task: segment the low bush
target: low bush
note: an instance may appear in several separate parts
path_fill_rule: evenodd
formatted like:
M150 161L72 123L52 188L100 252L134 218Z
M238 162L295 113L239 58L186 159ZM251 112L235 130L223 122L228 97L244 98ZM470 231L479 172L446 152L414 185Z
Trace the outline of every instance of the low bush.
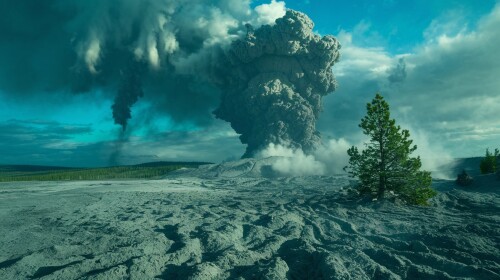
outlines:
M457 175L456 184L462 186L468 186L472 184L473 182L473 178L467 174L467 173L464 169L461 173Z

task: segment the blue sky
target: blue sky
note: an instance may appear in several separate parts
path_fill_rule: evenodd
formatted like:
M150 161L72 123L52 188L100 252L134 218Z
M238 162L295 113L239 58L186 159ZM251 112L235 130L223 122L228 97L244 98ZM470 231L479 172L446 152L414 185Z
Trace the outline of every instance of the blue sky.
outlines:
M359 1L308 0L304 1L286 1L286 7L304 12L315 22L315 31L322 35L333 34L342 44L342 59L333 69L339 83L338 89L324 99L324 111L317 125L325 140L342 139L355 146L363 142L363 136L356 125L364 114L365 105L379 90L391 104L393 115L401 126L409 129L424 158L481 156L487 147L500 147L500 122L497 117L500 110L500 84L497 78L500 74L500 56L497 51L499 43L500 4L493 0L399 1L395 0ZM238 158L245 148L227 123L213 119L188 118L171 108L158 112L152 110L164 105L148 94L133 107L130 128L124 137L119 126L114 124L110 109L113 99L113 91L106 85L89 92L68 95L62 88L53 89L42 84L39 88L24 87L23 82L13 83L9 71L25 63L28 56L19 54L17 62L9 60L11 55L3 53L0 57L0 134L0 164L40 164L82 166L99 166L111 164L109 159L115 148L120 147L120 163L126 164L158 160L180 160L219 161ZM9 38L22 38L21 34L30 34L31 30L11 26L24 24L22 20L12 22L0 21L0 32L20 32ZM47 61L47 56L38 55L36 69L26 73L36 83L57 78L47 78L40 61ZM401 58L406 68L404 78L392 82L387 79L396 69ZM22 46L32 53L28 43L18 39L12 45ZM200 111L209 111L209 105L199 104ZM253 1L251 8L270 1Z
M436 1L432 0L410 1L385 0L375 1L363 0L349 1L311 0L307 1L287 1L287 7L303 11L311 17L316 25L316 30L322 34L337 34L340 30L353 31L358 27L366 31L355 38L358 45L364 47L383 47L388 51L394 54L410 52L419 44L424 43L425 31L434 20L450 18L452 20L462 17L463 22L473 28L480 18L492 10L495 4L495 0L476 1L472 0L450 0Z

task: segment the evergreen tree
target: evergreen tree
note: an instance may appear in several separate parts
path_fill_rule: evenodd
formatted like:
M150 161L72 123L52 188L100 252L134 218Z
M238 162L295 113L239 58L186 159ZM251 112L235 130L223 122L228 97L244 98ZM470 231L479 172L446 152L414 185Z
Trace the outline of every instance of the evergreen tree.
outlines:
M377 93L372 102L367 104L367 114L361 121L359 127L362 128L364 134L370 137L369 143L365 143L366 149L360 152L357 147L353 146L347 152L350 157L349 164L344 169L352 177L357 177L361 184L362 193L368 193L376 198L382 198L390 191L399 196L406 202L410 204L426 205L429 198L435 196L435 191L430 187L432 179L428 171L420 171L421 161L419 157L409 157L418 147L412 144L408 130L401 130L401 126L396 126L395 120L390 118L389 104Z
M482 159L480 163L480 170L482 174L486 174L495 173L497 169L497 156L498 158L500 153L498 149L495 149L494 153L491 153L488 148L487 150L486 148L485 158Z

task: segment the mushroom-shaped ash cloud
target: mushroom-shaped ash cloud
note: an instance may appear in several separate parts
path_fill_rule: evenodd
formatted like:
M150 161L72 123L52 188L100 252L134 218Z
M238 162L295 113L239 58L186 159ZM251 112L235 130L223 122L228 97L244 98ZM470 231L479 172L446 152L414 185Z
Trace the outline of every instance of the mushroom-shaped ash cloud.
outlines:
M313 33L313 22L305 14L288 9L285 16L276 20L275 25L265 25L255 30L247 24L247 34L244 38L234 41L225 56L223 65L218 72L217 82L222 91L220 106L214 112L215 116L231 123L232 128L240 135L241 143L248 144L244 157L250 157L270 144L286 145L294 149L301 149L307 153L311 152L320 141L320 136L315 127L316 121L322 108L322 97L335 90L336 83L331 67L338 61L340 45L334 37L328 35L323 37Z

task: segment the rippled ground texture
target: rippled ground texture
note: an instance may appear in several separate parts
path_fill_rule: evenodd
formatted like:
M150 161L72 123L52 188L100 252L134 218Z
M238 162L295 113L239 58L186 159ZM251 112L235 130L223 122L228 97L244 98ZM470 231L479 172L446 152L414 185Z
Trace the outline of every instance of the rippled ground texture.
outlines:
M500 200L498 188L476 186L467 190L454 188L452 182L438 181L434 186L441 191L429 207L396 206L390 203L372 203L353 199L346 190L350 183L346 177L317 177L276 178L217 178L207 179L179 177L155 181L71 182L61 183L0 183L0 279L9 279L259 279L456 279L500 279Z

